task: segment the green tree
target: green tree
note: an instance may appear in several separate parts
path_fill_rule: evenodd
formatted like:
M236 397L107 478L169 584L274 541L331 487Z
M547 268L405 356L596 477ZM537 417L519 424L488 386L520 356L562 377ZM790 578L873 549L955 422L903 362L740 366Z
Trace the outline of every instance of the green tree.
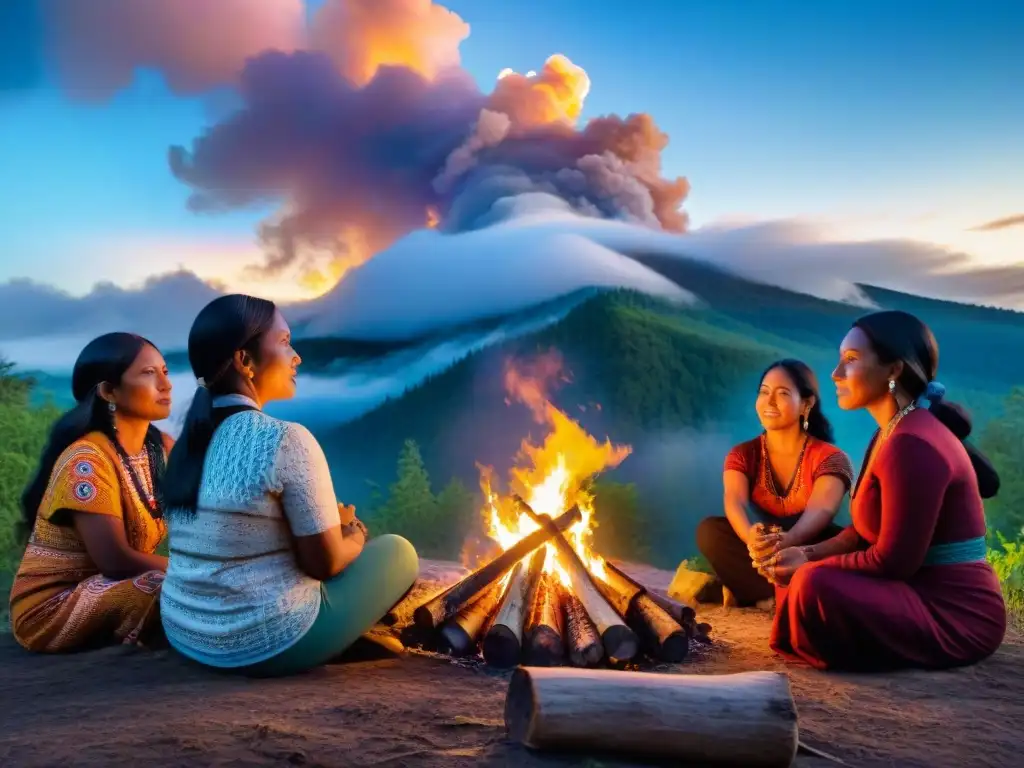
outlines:
M394 533L402 535L409 539L423 556L445 558L456 557L460 551L463 537L468 529L473 507L473 497L458 480L452 480L435 498L418 444L412 440L406 440L398 458L396 481L390 486L387 498L377 503L367 521L375 534Z
M986 426L978 443L979 447L992 462L1000 476L1000 489L997 496L986 503L986 513L993 543L997 534L1001 533L1012 541L1018 539L1024 531L1024 388L1018 386L1005 398L1002 416L989 422Z
M33 380L15 375L13 364L0 357L0 622L6 622L7 598L12 580L22 553L24 542L20 497L36 466L51 425L58 415L57 408L48 403L40 407L30 407L30 398L34 384Z
M452 549L453 545L457 547L456 554L461 547L462 540L471 527L474 516L479 513L476 497L457 478L453 478L437 496L436 500L437 508L437 515L440 526L439 530L444 534L448 541L445 545L448 550Z

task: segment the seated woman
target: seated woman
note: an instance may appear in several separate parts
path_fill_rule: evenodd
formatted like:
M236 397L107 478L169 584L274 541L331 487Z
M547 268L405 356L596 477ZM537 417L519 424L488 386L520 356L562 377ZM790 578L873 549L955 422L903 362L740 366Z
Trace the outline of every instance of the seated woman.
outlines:
M706 517L697 528L697 546L738 605L765 604L774 594L774 586L757 571L751 557L768 547L792 547L828 538L840 529L832 521L852 481L852 466L846 454L833 445L832 429L821 408L817 379L808 366L798 360L786 359L771 364L762 376L756 403L756 413L765 431L757 438L734 447L725 459L723 476L725 517ZM766 523L780 526L782 535L773 534L765 528Z
M324 451L306 428L267 416L261 409L269 402L294 397L299 357L292 347L289 327L272 302L242 295L227 295L214 300L199 313L188 338L189 360L200 384L167 467L166 482L171 557L161 600L161 616L169 643L183 655L208 666L262 676L289 674L320 665L337 656L380 620L413 584L418 572L418 560L412 545L400 536L386 535L365 543L366 530L349 507L338 507Z
M991 655L1001 643L1006 629L1006 611L998 579L986 559L986 527L982 499L996 494L999 479L984 457L962 442L971 430L964 410L943 401L944 388L935 381L939 347L927 326L914 316L900 311L883 311L860 318L842 342L839 364L833 373L839 404L844 410L867 409L878 425L852 496L852 525L828 542L782 549L764 564L764 571L780 585L790 584L782 593L771 639L773 650L821 669L876 670L904 667L944 668L973 663Z
M164 359L155 346L137 335L111 332L90 342L79 355L72 373L72 389L77 405L55 422L37 472L22 496L22 506L30 537L11 590L10 607L13 635L25 649L42 652L68 652L117 643L147 642L160 634L158 599L167 559L154 553L167 532L161 511L159 485L171 440L151 424L170 415L172 389Z

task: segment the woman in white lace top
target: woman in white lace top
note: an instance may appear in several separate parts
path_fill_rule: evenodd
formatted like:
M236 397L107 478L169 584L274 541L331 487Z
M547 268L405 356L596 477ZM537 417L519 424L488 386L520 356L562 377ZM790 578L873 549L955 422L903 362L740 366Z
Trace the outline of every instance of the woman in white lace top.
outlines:
M272 302L241 295L220 296L201 311L191 329L188 345L190 363L200 385L168 464L164 483L171 552L161 600L161 615L168 641L182 654L208 666L262 675L288 674L323 664L343 651L371 627L400 599L417 577L418 560L411 543L389 534L366 542L366 530L351 508L338 505L324 452L306 427L269 417L261 409L267 402L294 397L299 358L292 347L289 327Z

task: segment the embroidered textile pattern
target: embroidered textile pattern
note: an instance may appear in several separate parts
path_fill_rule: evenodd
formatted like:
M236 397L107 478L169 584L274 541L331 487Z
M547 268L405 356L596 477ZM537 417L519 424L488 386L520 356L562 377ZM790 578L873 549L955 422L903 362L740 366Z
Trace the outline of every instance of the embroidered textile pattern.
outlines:
M109 438L94 432L70 446L56 462L28 544L11 591L11 620L16 639L25 647L39 651L64 651L124 641L131 637L141 637L160 625L156 606L162 572L152 571L132 579L113 580L102 577L77 533L69 513L98 514L122 519L128 544L135 550L152 555L167 531L163 521L152 517L148 507L139 497Z

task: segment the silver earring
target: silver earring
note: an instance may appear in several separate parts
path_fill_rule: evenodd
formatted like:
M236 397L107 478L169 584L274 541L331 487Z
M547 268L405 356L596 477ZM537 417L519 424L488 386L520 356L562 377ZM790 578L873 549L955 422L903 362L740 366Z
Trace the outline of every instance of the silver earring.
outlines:
M889 394L895 397L896 388L896 384L894 380L890 379L888 384Z
M804 432L808 431L809 427L809 422L807 418L805 417L802 424Z
M116 411L116 404L113 402L108 402L108 409L110 413L110 414L114 414Z

